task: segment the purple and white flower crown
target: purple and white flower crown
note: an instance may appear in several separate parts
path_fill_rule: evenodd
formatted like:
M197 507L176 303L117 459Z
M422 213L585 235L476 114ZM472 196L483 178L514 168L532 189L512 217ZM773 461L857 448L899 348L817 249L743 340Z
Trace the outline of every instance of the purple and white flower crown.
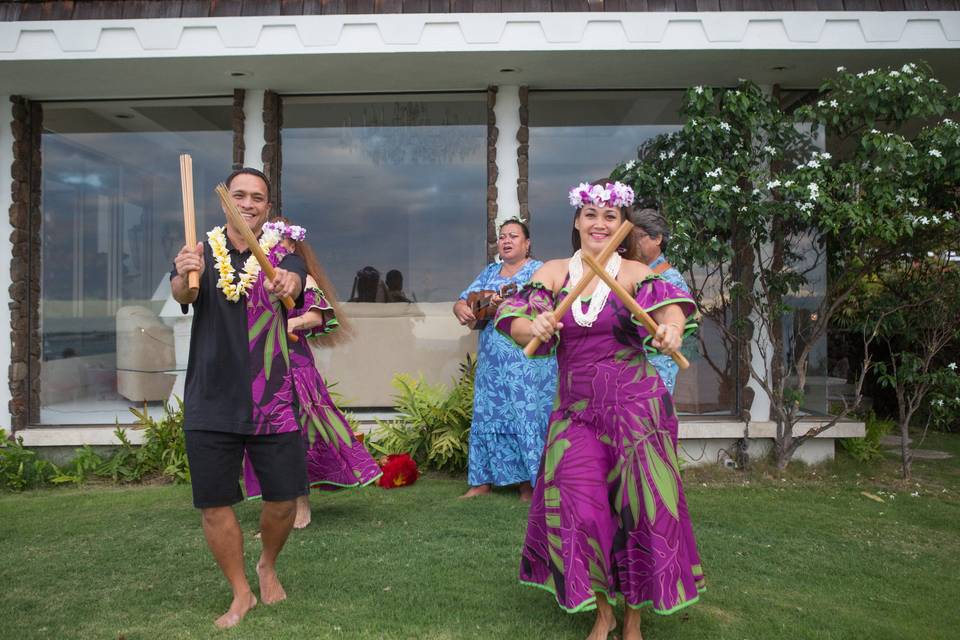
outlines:
M621 207L629 206L633 204L635 198L634 189L618 181L613 183L608 182L603 185L592 185L588 183L582 183L570 190L568 194L570 205L578 209L586 205Z
M263 230L266 231L276 233L279 238L289 238L295 241L302 241L305 239L306 231L303 227L296 225L288 225L280 220L264 223Z

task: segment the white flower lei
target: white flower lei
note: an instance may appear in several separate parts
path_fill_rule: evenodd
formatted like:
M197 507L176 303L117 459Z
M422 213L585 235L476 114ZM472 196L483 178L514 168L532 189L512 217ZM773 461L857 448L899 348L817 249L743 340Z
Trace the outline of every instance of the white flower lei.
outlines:
M215 259L215 267L219 275L217 284L217 288L221 289L228 301L237 302L242 295L247 295L256 281L261 269L256 257L252 255L246 260L242 271L239 275L239 281L235 283L235 276L236 272L230 261L225 232L225 226L218 226L207 232L208 241ZM279 242L279 238L275 232L265 231L259 239L259 244L265 255L269 255L270 250Z
M599 280L594 290L589 303L588 310L584 312L582 306L582 297L578 297L576 301L572 306L572 312L577 325L584 327L590 327L597 318L605 305L611 291L608 285L604 281ZM584 272L580 249L569 260L569 285L572 290L582 278ZM616 278L619 272L622 260L618 253L614 253L605 266L605 270L611 277Z

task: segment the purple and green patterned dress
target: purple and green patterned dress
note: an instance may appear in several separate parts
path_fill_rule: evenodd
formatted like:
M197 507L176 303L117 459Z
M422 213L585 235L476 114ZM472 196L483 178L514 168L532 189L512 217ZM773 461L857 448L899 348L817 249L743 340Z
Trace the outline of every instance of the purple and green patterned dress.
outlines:
M670 614L696 601L704 581L680 477L676 450L678 425L670 394L646 355L644 346L651 338L613 294L591 327L578 326L569 310L563 317L560 335L538 349L537 356L556 352L559 370L558 399L551 417L541 469L531 506L520 568L520 582L552 591L561 607L570 612L596 608L596 593L604 593L612 603L620 593L631 608L650 604L656 613ZM496 322L497 329L508 336L513 318L530 318L555 307L554 293L534 282L501 305ZM681 305L688 319L688 333L696 327L689 319L696 309L688 294L653 275L637 286L636 301L648 311L673 303ZM557 298L567 295L565 287Z
M320 289L309 286L304 293L303 307L289 311L289 317L297 317L311 310L323 312L324 321L322 325L306 330L295 331L300 341L289 343L290 371L297 410L297 417L305 447L308 481L311 487L327 490L335 490L340 488L365 486L374 482L382 475L379 465L356 438L346 418L333 401L323 378L317 370L309 344L309 338L331 333L339 326L332 307ZM244 484L248 498L260 497L260 486L249 460L244 458Z

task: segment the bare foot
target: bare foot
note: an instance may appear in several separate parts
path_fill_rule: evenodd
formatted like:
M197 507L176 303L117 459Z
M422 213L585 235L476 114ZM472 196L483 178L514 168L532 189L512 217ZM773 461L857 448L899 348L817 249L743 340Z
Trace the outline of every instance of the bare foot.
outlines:
M493 488L488 484L472 487L464 494L459 499L464 499L477 497L483 495L487 495L491 493Z
M243 618L257 603L257 598L250 592L248 591L241 595L235 596L228 611L220 617L214 623L216 627L223 629L230 628L236 626Z
M520 484L518 488L519 494L519 499L523 502L531 502L533 495L533 489L530 483L525 482Z
M606 640L611 632L615 630L616 626L616 619L611 615L608 617L598 613L595 623L591 631L586 640Z
M625 606L623 626L623 640L642 640L642 636L640 628L640 610Z
M279 580L274 568L267 568L258 562L257 569L257 573L259 578L260 592L260 597L264 604L271 605L285 600L287 596Z
M613 609L603 593L597 592L596 597L597 606L595 623L590 633L586 640L607 640L608 636L616 627L616 620Z
M296 529L302 529L308 526L311 522L311 509L309 500L309 496L301 496L297 498L296 505L296 515L293 527Z

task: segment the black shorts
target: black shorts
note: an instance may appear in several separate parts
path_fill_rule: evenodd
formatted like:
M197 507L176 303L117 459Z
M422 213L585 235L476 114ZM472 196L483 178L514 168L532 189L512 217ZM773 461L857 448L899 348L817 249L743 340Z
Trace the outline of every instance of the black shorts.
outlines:
M244 452L248 454L262 489L262 498L266 501L289 501L308 493L305 455L300 431L268 435L250 435L215 431L185 430L185 443L191 475L194 506L200 508L228 506L243 500L240 484Z

